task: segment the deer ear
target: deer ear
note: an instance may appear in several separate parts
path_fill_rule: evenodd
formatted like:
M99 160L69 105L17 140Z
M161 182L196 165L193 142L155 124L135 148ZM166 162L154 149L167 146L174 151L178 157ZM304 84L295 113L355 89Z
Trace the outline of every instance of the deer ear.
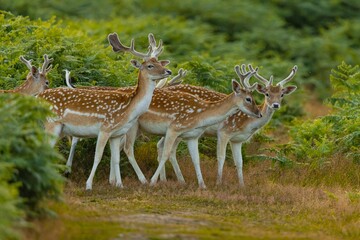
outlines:
M33 77L38 78L39 74L39 73L38 69L34 66L32 66L31 69L31 73Z
M242 89L242 88L239 82L238 82L234 79L232 79L232 88L233 90L236 94L240 94Z
M141 64L141 63L134 59L133 59L130 61L133 67L140 69L142 65Z
M160 64L163 66L165 66L169 64L171 62L168 60L164 60L160 61Z
M260 84L257 84L256 89L256 91L260 93L261 94L266 94L266 87Z
M294 92L297 88L297 86L288 86L284 88L282 89L284 90L282 90L284 94L288 95Z

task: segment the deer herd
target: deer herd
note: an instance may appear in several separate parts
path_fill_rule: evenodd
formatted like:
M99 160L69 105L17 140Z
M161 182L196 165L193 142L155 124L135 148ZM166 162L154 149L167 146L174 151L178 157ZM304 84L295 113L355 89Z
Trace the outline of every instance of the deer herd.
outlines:
M230 142L234 162L237 170L239 185L244 186L242 169L243 163L241 148L243 143L249 140L251 136L268 123L276 110L280 108L283 97L295 91L297 86L284 86L296 75L297 65L292 68L290 75L273 86L273 75L268 80L258 73L258 69L250 65L235 66L234 70L240 81L231 79L232 91L229 95L198 86L183 84L181 78L186 75L186 71L180 69L177 75L170 81L165 80L173 73L166 67L171 61L157 59L163 50L162 41L157 44L153 34L148 35L149 45L147 53L136 52L133 39L129 47L122 44L117 34L113 33L108 35L109 42L114 52L127 52L142 59L142 63L136 60L131 60L132 67L138 68L138 76L137 85L133 87L116 88L112 87L74 87L70 81L70 72L65 69L65 75L67 87L49 88L49 82L46 75L52 68L51 64L53 60L44 55L44 62L40 70L22 56L19 58L30 70L24 83L20 86L13 90L2 90L1 93L16 93L35 96L48 102L55 114L47 118L44 125L47 132L55 137L49 139L50 144L54 147L58 138L64 136L72 136L72 144L67 164L67 173L70 173L76 144L80 138L97 138L95 153L92 170L86 182L86 189L91 191L94 176L103 154L106 143L110 142L111 158L109 182L118 187L123 187L120 169L120 153L123 149L140 181L143 185L148 182L137 163L134 154L134 144L137 137L142 133L154 134L162 137L157 145L158 157L158 166L150 181L150 185L155 185L159 177L161 181L166 181L165 163L169 159L179 182L185 182L176 158L176 152L178 145L182 139L186 142L195 170L199 188L206 188L202 175L198 147L198 139L203 136L217 137L217 161L218 165L217 184L221 184L227 144ZM265 96L262 105L257 105L252 95L254 90ZM253 76L259 81L251 85L250 80Z

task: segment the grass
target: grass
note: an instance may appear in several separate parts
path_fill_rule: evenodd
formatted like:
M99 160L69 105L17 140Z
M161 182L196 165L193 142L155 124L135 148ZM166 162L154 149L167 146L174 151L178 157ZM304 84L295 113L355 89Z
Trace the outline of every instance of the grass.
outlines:
M74 172L65 186L64 202L60 203L52 203L51 208L58 213L58 217L51 219L47 218L34 223L34 227L25 231L25 239L186 239L360 239L360 198L359 185L355 180L352 184L327 186L319 184L309 184L300 176L301 172L292 169L280 171L268 162L255 162L246 164L244 171L246 184L245 189L240 189L237 184L235 169L232 163L226 163L223 186L215 186L216 166L215 161L206 160L201 163L208 190L201 190L197 188L194 170L188 158L181 158L179 162L187 184L179 185L169 171L169 180L154 187L143 186L131 175L124 178L125 189L117 189L109 185L103 177L95 180L92 192L84 191L86 178ZM349 168L349 164L338 167L338 171ZM100 176L107 175L105 170ZM291 175L295 180L291 182ZM359 166L355 170L360 171ZM151 175L150 170L147 175Z

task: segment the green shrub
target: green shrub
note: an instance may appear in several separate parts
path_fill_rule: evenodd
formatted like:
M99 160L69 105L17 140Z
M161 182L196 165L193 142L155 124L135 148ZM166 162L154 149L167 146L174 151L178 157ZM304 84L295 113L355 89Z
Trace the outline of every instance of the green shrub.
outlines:
M60 166L58 161L62 157L48 143L50 136L47 136L41 124L50 113L48 105L43 104L37 99L32 97L6 94L0 96L0 135L3 136L0 140L0 147L1 161L12 166L12 174L8 182L18 185L19 195L22 199L21 205L23 209L27 210L29 214L41 211L44 209L43 203L47 200L52 199L57 199L61 196L63 179L59 173Z
M283 155L287 156L286 160L293 158L295 161L308 164L315 168L321 167L335 156L342 156L341 161L351 160L360 164L360 71L359 66L352 66L343 62L338 68L333 70L330 79L334 92L331 98L326 101L333 109L331 114L312 120L294 122L290 132L293 141L289 144L278 146L278 149L272 149L278 153L278 157Z
M23 217L23 211L18 208L19 203L17 185L15 184L9 184L14 169L11 164L2 162L0 162L0 213L1 211L0 218L0 240L11 239L18 239L19 237L18 233L15 231L15 227L20 225L18 224L22 222L21 218Z

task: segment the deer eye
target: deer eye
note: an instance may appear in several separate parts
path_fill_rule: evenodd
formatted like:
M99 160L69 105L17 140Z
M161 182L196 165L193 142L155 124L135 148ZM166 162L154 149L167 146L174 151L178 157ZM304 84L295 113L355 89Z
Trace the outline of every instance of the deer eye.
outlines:
M49 85L49 81L45 81L45 84L48 86Z
M269 97L269 93L264 94L267 96L265 97Z
M281 96L282 97L285 95L282 93Z
M154 68L154 65L148 65L147 68L150 69Z
M246 97L245 101L246 99L246 102L251 103L252 101L252 99L250 97Z

